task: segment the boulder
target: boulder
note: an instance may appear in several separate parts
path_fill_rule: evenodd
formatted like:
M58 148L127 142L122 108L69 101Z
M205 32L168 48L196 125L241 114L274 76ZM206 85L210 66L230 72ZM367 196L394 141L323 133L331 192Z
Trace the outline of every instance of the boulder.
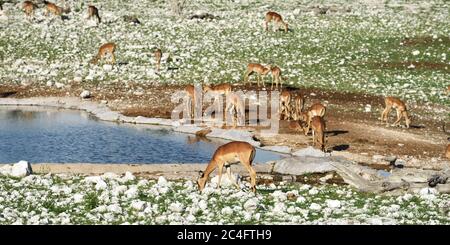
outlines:
M273 170L273 172L281 174L301 175L309 173L323 173L337 170L330 164L333 161L329 158L322 157L302 156L297 156L295 157L286 158L276 161Z
M290 154L291 152L291 148L287 146L263 146L265 147L261 147L261 149L271 151L277 152Z
M223 129L213 128L211 132L207 135L210 137L221 138L236 141L242 141L247 142L256 147L260 146L260 142L254 140L253 136L254 136L251 132L240 130L229 129L227 130Z
M6 165L1 168L0 169L0 174L1 174L14 177L24 177L29 175L32 174L32 170L31 165L29 162L25 161L21 161L12 165Z
M80 95L81 98L83 99L87 99L91 97L91 92L87 90L84 90Z
M293 153L292 154L292 155L302 157L306 156L317 157L325 157L326 155L327 154L323 152L310 146L309 147L299 150Z

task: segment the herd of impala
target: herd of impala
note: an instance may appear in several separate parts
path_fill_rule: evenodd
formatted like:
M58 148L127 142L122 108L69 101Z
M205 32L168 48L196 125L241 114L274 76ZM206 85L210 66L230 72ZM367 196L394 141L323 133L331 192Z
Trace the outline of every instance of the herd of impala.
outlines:
M249 63L245 72L243 82L245 86L251 74L256 74L258 89L261 81L263 87L265 87L264 77L270 73L272 78L271 90L274 86L281 91L280 96L279 112L280 120L291 120L290 128L296 129L301 128L306 136L311 129L314 146L317 142L321 149L325 152L325 138L326 126L324 118L327 107L319 102L313 104L304 110L305 98L297 91L283 91L283 78L281 74L281 69L277 66ZM197 182L199 190L203 190L211 172L218 168L218 187L220 187L223 168L225 166L229 178L232 179L230 165L240 162L250 174L252 191L256 192L256 171L251 167L256 151L252 145L246 142L236 141L221 145L215 152L205 171L200 173L200 177ZM225 111L227 116L231 114L233 118L233 127L244 122L238 120L245 117L245 109L244 98L233 92L231 84L225 83L212 86L202 86L203 92L212 92L218 95L224 95L228 98ZM388 116L392 109L396 110L397 118L393 125L399 125L403 117L407 128L411 125L406 104L400 99L393 97L385 97L385 106L380 119L388 124ZM100 60L109 56L111 65L115 63L115 57L116 43L106 43L101 45L97 53L90 62L96 64ZM270 11L265 14L264 26L265 30L269 31L269 24L274 23L276 28L282 27L288 33L288 25L278 13ZM51 14L58 16L69 12L71 8L64 8L47 1L43 1L45 9L45 15ZM193 85L186 85L185 90L188 96L189 118L194 115L195 88ZM32 20L37 5L31 1L24 1L22 7L28 20ZM88 19L94 18L99 24L101 20L99 10L94 6L88 5ZM162 53L161 49L157 48L153 52L157 72L160 68ZM447 145L445 156L450 159L450 145ZM450 85L445 92L450 96Z

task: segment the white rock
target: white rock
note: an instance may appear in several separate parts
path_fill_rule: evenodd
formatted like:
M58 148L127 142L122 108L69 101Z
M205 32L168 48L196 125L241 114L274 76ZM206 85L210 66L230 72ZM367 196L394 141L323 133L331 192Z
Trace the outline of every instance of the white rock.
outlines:
M419 193L421 196L428 195L434 195L438 194L438 192L435 188L431 188L425 187L427 188L422 188L419 192Z
M106 182L100 179L96 184L95 187L96 190L103 190L107 188L107 186Z
M309 208L309 209L318 211L319 210L323 209L322 208L319 204L313 203L312 203Z
M168 183L166 179L162 176L161 175L158 179L158 183L157 181L158 186L163 187L168 186Z
M81 194L78 193L73 195L74 203L79 203L83 202L84 196L85 195Z
M233 211L230 207L227 206L225 207L221 210L221 214L224 215L230 215L234 212Z
M122 213L122 208L118 205L120 204L112 204L108 206L107 209L110 212L118 214L118 213Z
M328 207L333 209L338 208L342 207L341 206L341 202L338 200L326 200L326 203Z
M53 82L51 81L47 81L46 84L46 86L51 87L53 86Z
M135 186L131 186L124 194L129 198L131 199L132 198L136 198L138 195L138 190Z
M202 210L206 210L207 208L207 202L204 200L200 200L198 204L198 207Z
M134 210L140 211L144 210L145 206L145 202L140 200L133 200L131 204L131 208L136 209Z
M177 202L175 203L171 203L169 206L169 210L173 211L171 212L181 213L184 209L184 207L182 203Z
M65 85L63 83L55 82L55 84L56 88L60 89L64 88Z
M115 173L111 172L107 172L105 173L100 177L103 179L116 179L120 177Z
M77 83L81 83L82 81L82 77L78 76L74 77L73 81Z
M111 67L113 66L109 64L105 64L104 66L103 64L103 70L107 71L111 71L113 67Z
M83 99L87 99L91 97L91 92L87 90L84 90L80 95L81 98Z
M254 198L247 200L244 204L244 209L248 211L252 211L256 210L258 204L258 200L255 198Z
M221 183L221 187L224 187L233 186L235 182L232 180L230 180L226 174L222 174ZM218 174L211 179L211 183L218 184ZM238 175L237 177L235 173L235 178L237 181L238 177Z
M132 181L136 179L136 177L130 172L128 171L126 172L124 177L122 177L122 180L126 182L128 181Z
M26 161L19 161L19 162L12 165L6 165L1 168L0 169L0 174L16 177L24 177L29 175L33 173L32 172L31 164Z
M293 153L292 154L296 156L305 156L320 157L324 157L325 155L325 153L320 150L314 148L310 146L307 146L309 147L297 151Z

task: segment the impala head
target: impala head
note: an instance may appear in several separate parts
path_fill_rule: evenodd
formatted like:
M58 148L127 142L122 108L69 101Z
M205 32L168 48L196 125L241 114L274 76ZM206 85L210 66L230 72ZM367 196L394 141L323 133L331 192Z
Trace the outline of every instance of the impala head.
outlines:
M206 183L206 179L203 171L199 171L199 177L197 181L198 188L201 193L204 188Z

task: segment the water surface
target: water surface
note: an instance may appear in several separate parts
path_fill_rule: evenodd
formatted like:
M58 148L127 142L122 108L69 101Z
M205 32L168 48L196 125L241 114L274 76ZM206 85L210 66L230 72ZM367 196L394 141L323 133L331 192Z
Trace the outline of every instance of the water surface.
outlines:
M33 163L178 163L208 163L217 147L229 141L222 140L200 141L193 135L174 132L168 128L147 126L139 126L128 124L121 124L99 121L87 113L81 111L39 107L20 107L0 106L0 163L13 163L23 159ZM257 163L280 159L283 155L257 149L255 161Z

